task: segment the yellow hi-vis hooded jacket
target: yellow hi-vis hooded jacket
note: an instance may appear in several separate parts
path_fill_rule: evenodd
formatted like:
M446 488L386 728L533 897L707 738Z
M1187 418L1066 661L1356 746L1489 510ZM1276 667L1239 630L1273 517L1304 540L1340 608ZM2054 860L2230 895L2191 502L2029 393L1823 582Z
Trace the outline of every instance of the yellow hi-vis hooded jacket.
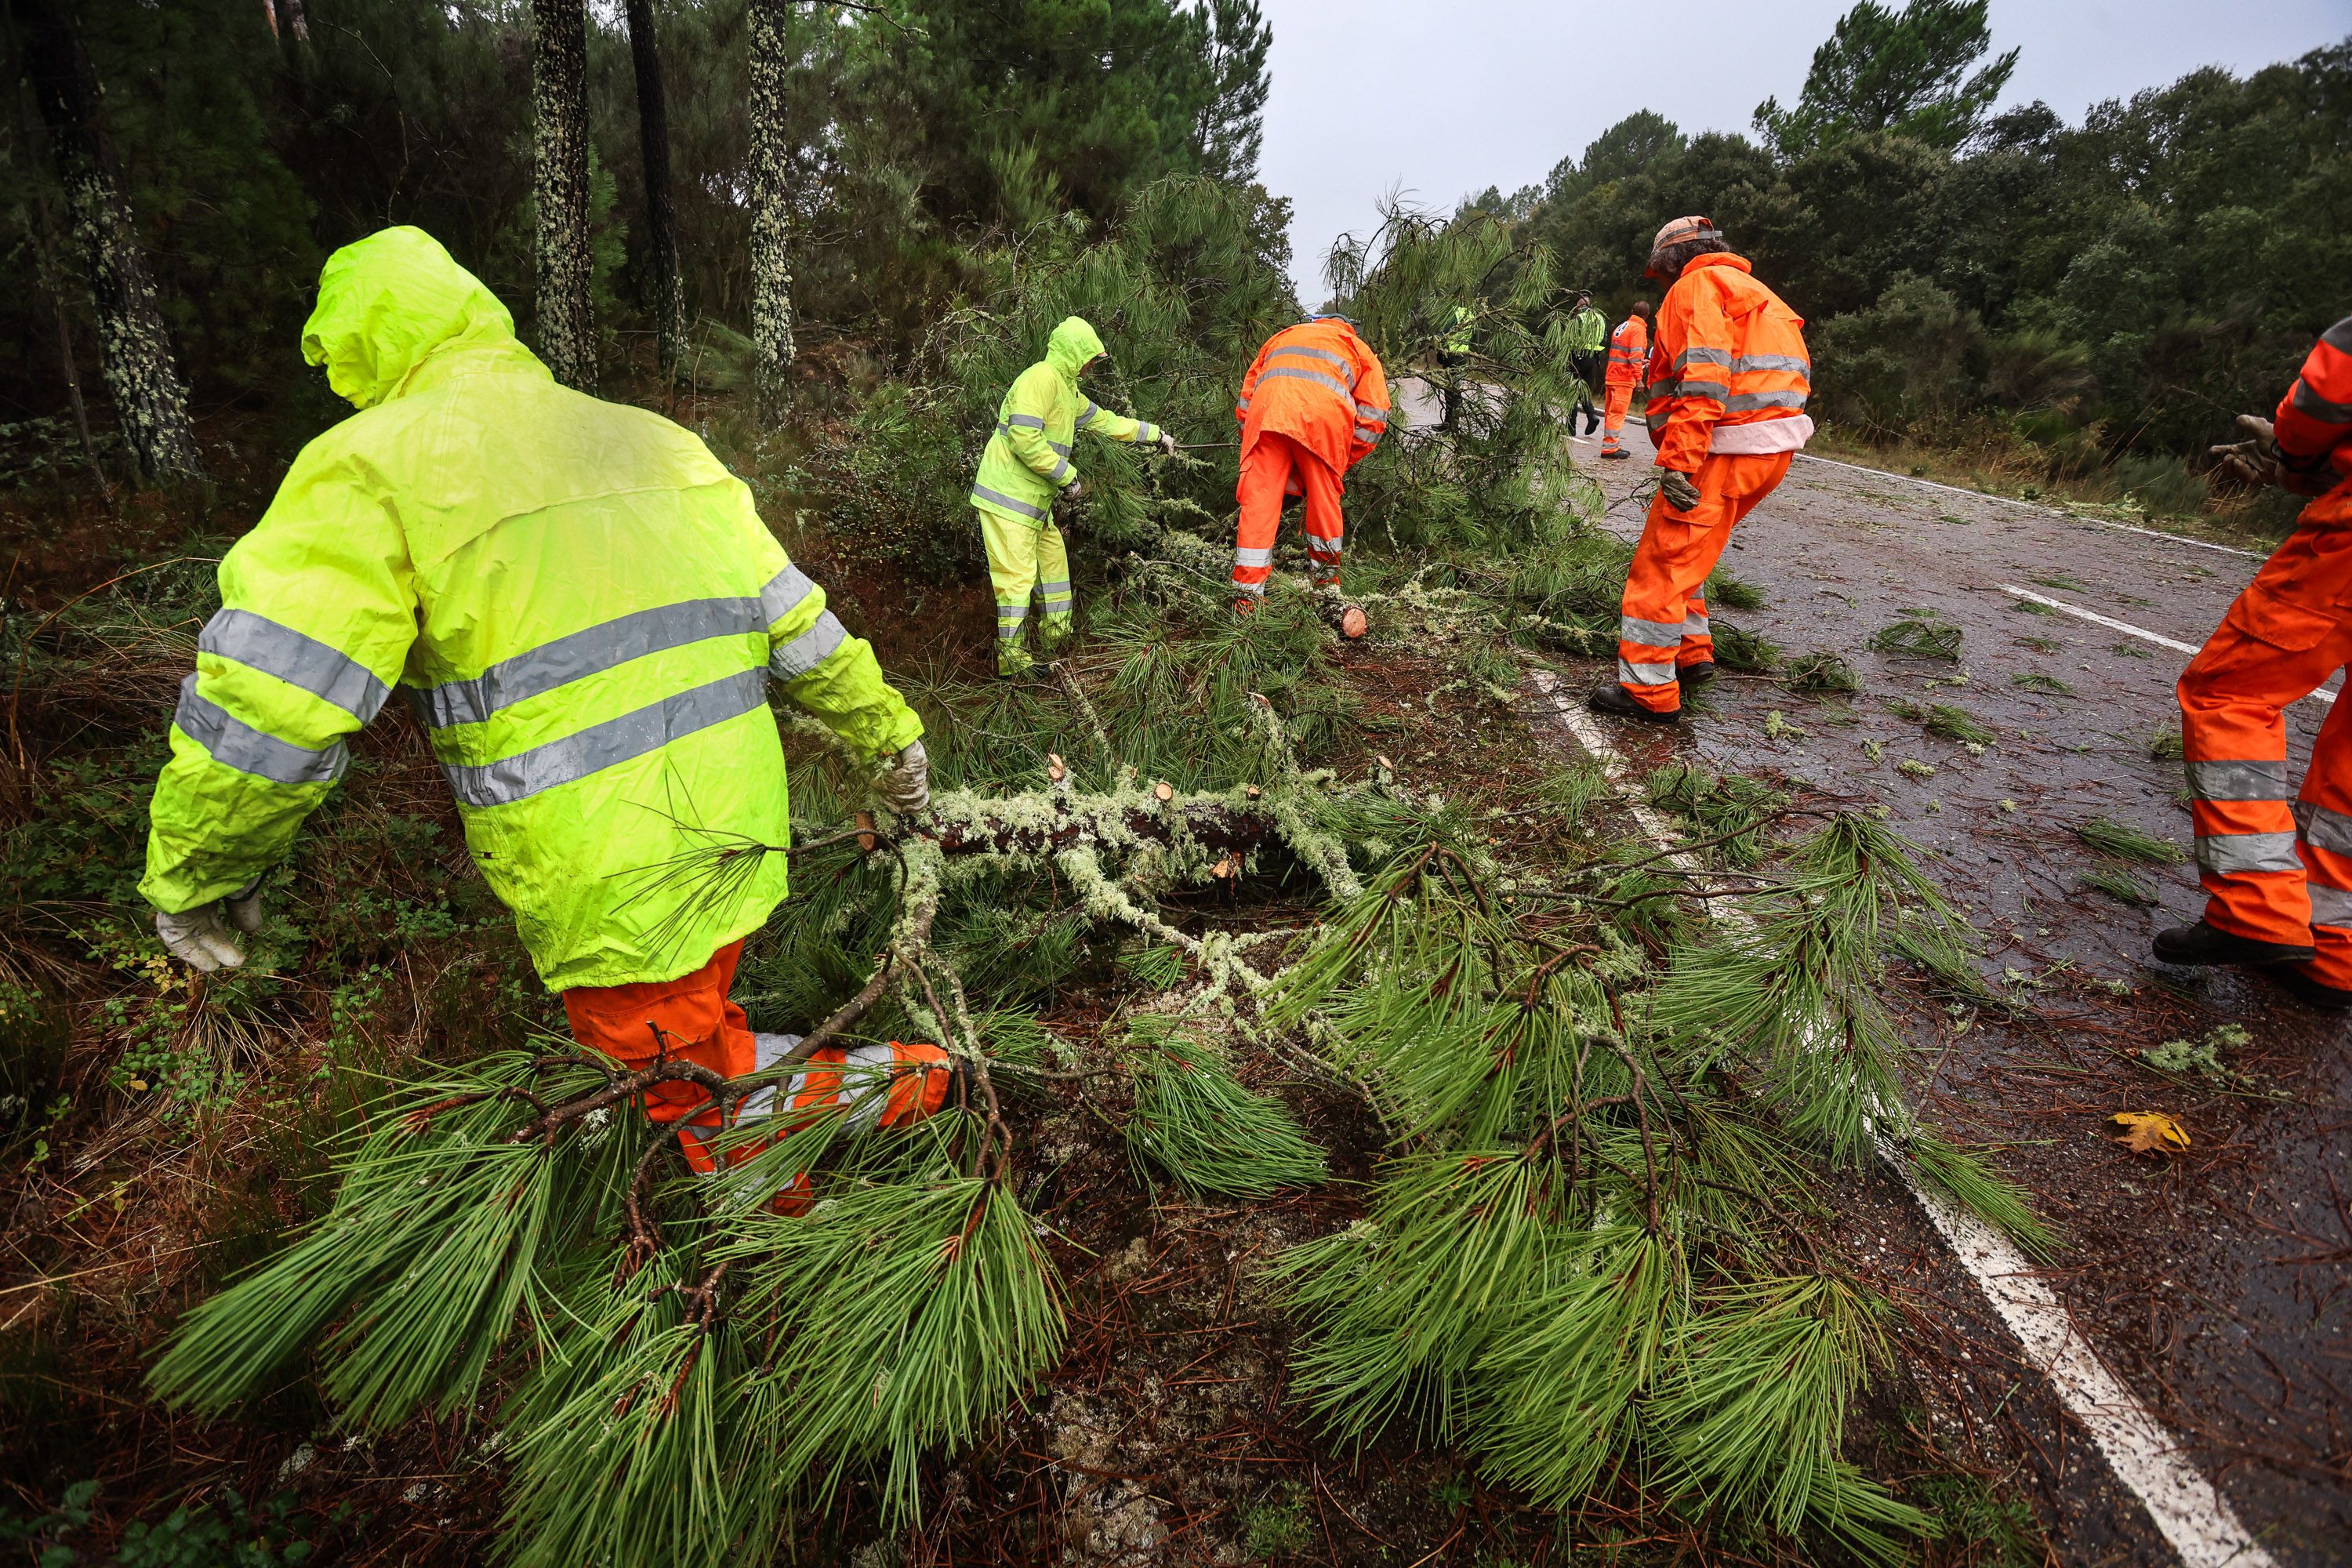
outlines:
M1022 372L1001 402L998 422L982 456L970 500L976 510L1037 526L1048 521L1055 491L1079 479L1069 459L1076 432L1085 431L1116 441L1145 445L1160 440L1160 427L1099 408L1078 390L1077 378L1084 364L1105 352L1097 331L1083 319L1074 316L1064 319L1050 335L1045 359Z
M285 854L299 824L346 770L345 736L369 721L398 682L426 723L478 864L509 908L541 977L554 989L676 978L763 922L787 890L785 857L771 853L738 885L658 874L687 851L745 840L782 846L788 830L786 779L768 682L869 755L896 752L920 735L922 726L760 521L750 491L694 436L654 414L568 391L517 341L509 311L424 231L394 226L339 250L327 261L302 352L360 411L304 447L261 521L228 552L218 573L224 608L206 625L169 735L172 752L153 797L143 894L162 910L181 912L240 888Z

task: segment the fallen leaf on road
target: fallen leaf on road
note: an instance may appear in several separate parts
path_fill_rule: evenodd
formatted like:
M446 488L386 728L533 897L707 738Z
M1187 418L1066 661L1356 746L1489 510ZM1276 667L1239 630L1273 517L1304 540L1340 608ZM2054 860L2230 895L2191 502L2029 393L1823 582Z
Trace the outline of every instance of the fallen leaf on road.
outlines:
M2189 1135L2168 1114L2157 1111L2126 1111L2116 1113L2110 1121L2127 1131L2112 1140L2131 1152L2170 1154L2185 1150L2190 1146Z

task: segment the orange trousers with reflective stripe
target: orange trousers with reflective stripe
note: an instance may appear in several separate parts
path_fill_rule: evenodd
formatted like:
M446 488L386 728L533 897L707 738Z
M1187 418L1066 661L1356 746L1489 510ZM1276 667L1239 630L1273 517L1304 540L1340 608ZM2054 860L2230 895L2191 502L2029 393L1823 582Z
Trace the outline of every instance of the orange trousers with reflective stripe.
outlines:
M1262 431L1242 465L1236 495L1240 506L1233 584L1237 592L1253 596L1264 596L1286 495L1304 495L1304 522L1313 582L1338 585L1344 539L1341 479L1307 447L1277 432Z
M1622 431L1628 415L1633 387L1631 382L1622 384L1612 383L1605 387L1603 436L1601 451L1616 450L1621 445Z
M2183 673L2177 689L2200 882L2209 895L2205 919L2221 930L2262 941L2316 946L2315 979L2352 989L2352 721L2340 702L2326 716L2299 793L2291 789L2284 712L2352 660L2352 527L2303 527L2263 564Z
M670 981L570 989L562 994L572 1032L580 1044L640 1071L662 1058L690 1062L729 1078L743 1077L760 1068L758 1040L741 1009L727 998L743 946L740 940L722 948L699 969ZM705 1175L716 1170L717 1161L705 1146L707 1132L719 1129L720 1113L706 1089L693 1083L664 1081L645 1090L646 1113L659 1125L681 1124L680 1143L691 1167ZM949 1072L930 1069L946 1065L947 1054L936 1046L892 1044L893 1058L916 1069L893 1075L879 1125L897 1127L940 1110L951 1084ZM783 1114L821 1104L838 1096L845 1054L836 1047L812 1055L800 1088ZM738 1164L758 1152L757 1143L735 1148L729 1163Z
M1708 457L1692 479L1702 495L1698 505L1685 514L1671 510L1663 493L1654 497L1631 564L1621 605L1618 679L1635 701L1654 711L1675 711L1681 704L1678 668L1713 659L1713 644L1702 587L1726 546L1732 528L1777 488L1791 463L1790 452L1766 455L1718 454Z

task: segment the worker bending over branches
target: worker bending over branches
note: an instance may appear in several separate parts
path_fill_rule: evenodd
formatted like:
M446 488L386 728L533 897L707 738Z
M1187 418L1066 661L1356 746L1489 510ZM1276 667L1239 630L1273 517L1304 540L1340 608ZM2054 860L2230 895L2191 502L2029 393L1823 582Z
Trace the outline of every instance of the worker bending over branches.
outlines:
M1036 663L1021 641L1033 594L1039 604L1038 649L1049 655L1075 628L1075 603L1065 542L1057 524L1085 494L1085 485L1071 459L1075 435L1083 431L1119 443L1158 444L1171 455L1178 448L1174 437L1153 424L1104 410L1079 390L1079 377L1107 354L1097 332L1086 320L1071 315L1051 332L1045 358L1018 375L1000 404L997 423L983 452L970 500L980 518L996 605L996 668L1001 677L1021 676Z
M301 352L359 411L304 447L260 522L228 552L218 572L224 607L204 627L152 801L143 892L168 951L205 972L244 963L239 937L260 928L259 883L349 764L345 737L369 722L399 682L427 730L481 873L510 910L541 978L562 995L577 1040L634 1069L680 1058L732 1078L785 1060L795 1037L753 1034L727 994L745 936L763 925L788 889L786 857L770 853L717 896L706 882L663 872L714 845L783 846L789 834L786 770L767 694L772 681L865 757L890 760L877 786L887 805L913 814L929 800L921 723L759 519L750 491L693 435L658 416L565 389L516 338L509 311L430 236L404 226L341 248L327 261ZM900 1121L938 1109L949 1089L944 1053L931 1046L860 1047L860 1064L896 1063L887 1103ZM719 1114L701 1087L669 1080L644 1091L653 1120L677 1125L690 1164L712 1172L703 1142ZM840 1094L844 1052L821 1052L789 1095L804 1104Z
M2339 701L2324 720L2299 793L2290 791L2284 710L2352 661L2352 317L2326 331L2270 420L2241 416L2252 438L2220 448L2225 472L2316 498L2302 510L2295 529L2238 597L2177 683L2196 857L2209 903L2200 922L2159 933L2153 950L2167 963L2258 965L2305 1002L2333 1012L2352 1008L2352 723Z
M1710 219L1692 216L1666 223L1655 236L1647 275L1671 283L1659 309L1649 356L1646 420L1656 447L1660 483L1629 570L1621 606L1618 679L1594 689L1587 702L1594 710L1664 725L1679 721L1682 683L1700 684L1714 675L1713 648L1702 585L1725 549L1731 529L1777 487L1813 429L1805 409L1811 369L1801 321L1775 293L1750 275L1748 261L1729 252Z
M1622 443L1622 432L1629 411L1632 394L1644 370L1651 334L1652 306L1646 300L1635 301L1631 315L1613 331L1611 336L1605 375L1604 421L1600 458L1623 461L1629 457Z
M1346 532L1341 503L1346 471L1375 450L1387 429L1391 404L1381 363L1344 316L1319 315L1275 333L1262 347L1244 377L1234 414L1242 425L1236 552L1233 579L1235 613L1248 614L1266 591L1285 495L1303 495L1310 576L1316 584L1338 589Z

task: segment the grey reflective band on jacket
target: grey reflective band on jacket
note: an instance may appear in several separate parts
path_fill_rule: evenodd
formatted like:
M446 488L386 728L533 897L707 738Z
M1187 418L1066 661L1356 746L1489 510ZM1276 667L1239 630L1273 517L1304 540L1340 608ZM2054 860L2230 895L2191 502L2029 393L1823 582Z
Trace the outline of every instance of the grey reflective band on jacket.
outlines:
M2352 354L2352 316L2347 316L2330 326L2322 335L2321 341L2341 352Z
M443 772L460 804L480 809L510 804L653 752L672 742L764 707L768 670L755 668L676 693L656 702L491 763L475 766L443 763Z
M1046 422L1042 416L1022 414L1004 416L1002 422L1005 426L1034 428L1041 431L1046 428Z
M1727 368L1732 367L1733 360L1730 351L1705 346L1692 346L1682 352L1668 366L1669 374L1678 374L1688 365L1695 363L1717 365Z
M1138 421L1136 433L1132 438L1134 444L1142 445L1150 444L1159 441L1160 435L1160 427L1149 421Z
M1273 559L1272 548L1257 549L1237 547L1235 551L1235 562L1238 566L1250 567L1271 566Z
M1676 666L1672 662L1652 663L1634 663L1621 658L1618 662L1618 672L1621 684L1646 686L1659 686L1674 683L1677 680Z
M436 685L421 692L418 708L427 723L436 728L485 722L499 710L647 655L717 637L761 633L814 586L795 570L787 570L756 598L705 599L646 608L574 632L498 662L476 678ZM772 594L778 600L796 586L801 590L766 619Z
M814 582L790 563L761 589L759 600L762 619L759 629L765 631L800 605L815 588Z
M1377 446L1384 431L1378 429L1370 429L1360 425L1354 427L1353 433L1355 439L1365 443L1369 446Z
M1089 400L1086 400L1082 410L1075 421L1076 427L1081 429L1087 427L1101 412L1100 408Z
M792 640L775 647L768 661L768 667L778 679L789 682L811 672L840 648L849 634L830 610L823 611L809 629Z
M2284 760L2223 761L2187 762L2184 770L2189 789L2194 798L2210 801L2288 801L2294 796Z
M2352 816L2305 802L2295 801L2291 808L2302 837L2315 847L2337 854L2352 855Z
M1045 520L1048 514L1046 510L1032 504L1011 498L988 487L975 483L969 494L973 500L984 500L1026 517L1040 521Z
M2325 423L2336 424L2352 423L2352 404L2332 402L2323 397L2305 382L2298 376L2291 394L2292 405L2296 410Z
M250 611L225 607L214 615L201 631L197 648L275 677L350 713L363 725L373 719L390 695L390 688L362 665L331 646Z
M1721 404L1726 403L1729 395L1727 388L1719 383L1686 380L1678 382L1653 383L1649 390L1652 397L1680 397L1703 398Z
M1621 615L1620 640L1643 646L1664 648L1678 648L1687 622L1662 623Z
M1265 370L1260 376L1258 384L1262 386L1266 382L1277 379L1299 379L1310 382L1328 389L1344 399L1352 402L1352 394L1349 388L1334 378L1318 371L1284 367Z
M1735 374L1764 372L1793 374L1810 380L1810 361L1802 356L1774 354L1751 354L1733 357L1729 366Z
M1807 393L1801 389L1735 394L1724 404L1728 412L1745 412L1766 408L1783 407L1802 410L1807 404Z
M1067 458L1073 449L1070 443L1054 441L1049 438L1044 444L1059 457ZM1025 425L1033 425L1041 431L1044 427L1043 421L1035 419L1032 416L1017 416ZM997 428L997 433L1005 437L1010 443L1011 430L1008 425L1001 424Z
M2352 928L2352 892L2311 881L2307 885L2312 906L2312 923L2340 929Z
M1336 352L1307 346L1283 346L1270 350L1266 356L1268 362L1286 356L1303 357L1328 363L1340 367L1344 370L1352 368L1348 357Z
M288 785L332 782L343 775L349 762L347 746L339 739L321 750L304 749L244 723L196 691L197 675L184 677L173 723L224 767Z
M1058 485L1066 479L1072 470L1068 458L1065 456L1058 458L1055 468L1047 476L1048 481Z
M1360 423L1370 425L1386 425L1390 416L1389 412L1359 401L1355 403L1355 413Z
M2248 873L2300 871L2304 868L2294 847L2296 834L2282 832L2200 836L2195 841L2195 859L2201 869L2219 875Z

